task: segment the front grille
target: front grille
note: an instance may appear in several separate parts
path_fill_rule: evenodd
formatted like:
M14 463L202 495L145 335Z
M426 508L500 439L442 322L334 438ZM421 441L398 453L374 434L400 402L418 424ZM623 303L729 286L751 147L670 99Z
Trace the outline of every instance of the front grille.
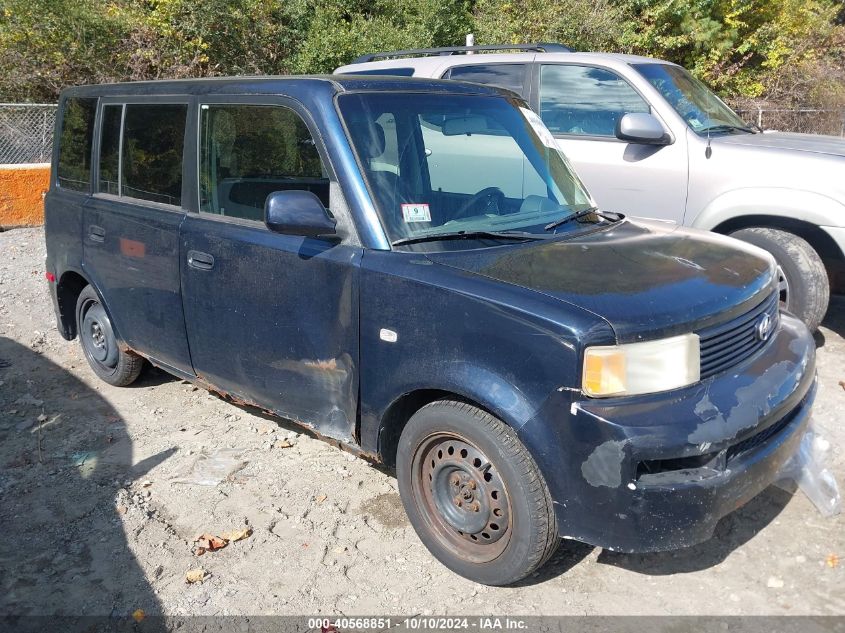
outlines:
M767 313L771 319L770 332L774 332L779 323L779 302L777 293L773 292L769 297L748 312L725 323L710 327L697 332L700 338L701 354L701 379L715 375L732 367L753 355L765 345L768 339L762 340L757 336L757 326L762 316Z

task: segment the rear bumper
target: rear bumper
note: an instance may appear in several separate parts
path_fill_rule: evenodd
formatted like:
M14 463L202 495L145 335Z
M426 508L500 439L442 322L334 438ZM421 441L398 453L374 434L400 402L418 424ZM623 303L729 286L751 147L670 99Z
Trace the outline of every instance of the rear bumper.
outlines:
M783 314L781 326L765 349L732 370L682 390L633 398L564 401L563 391L550 398L539 414L520 430L520 435L536 457L551 490L561 535L618 551L635 552L675 549L708 540L720 518L744 504L772 483L782 464L794 453L809 420L816 389L814 341L804 326L795 319Z

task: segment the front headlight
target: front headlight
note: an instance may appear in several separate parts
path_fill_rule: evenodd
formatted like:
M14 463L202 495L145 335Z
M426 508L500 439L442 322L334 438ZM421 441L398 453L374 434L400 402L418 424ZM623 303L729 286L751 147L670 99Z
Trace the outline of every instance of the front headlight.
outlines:
M588 347L585 352L582 384L584 392L590 396L597 397L616 395L631 395L664 391L689 385L700 380L700 347L699 336L694 333L659 340L610 346Z

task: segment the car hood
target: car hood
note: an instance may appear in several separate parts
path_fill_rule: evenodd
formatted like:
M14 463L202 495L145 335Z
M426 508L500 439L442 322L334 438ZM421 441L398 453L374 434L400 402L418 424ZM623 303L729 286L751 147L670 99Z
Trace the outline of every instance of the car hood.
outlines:
M845 157L845 138L831 136L777 132L768 132L755 134L740 134L712 137L711 144L725 144L776 149L782 150L807 152Z
M533 290L587 310L607 320L615 330L619 343L689 332L737 316L749 308L774 287L774 259L764 251L727 237L678 227L672 223L624 220L609 228L576 234L568 238L483 249L426 253L427 257L434 262Z

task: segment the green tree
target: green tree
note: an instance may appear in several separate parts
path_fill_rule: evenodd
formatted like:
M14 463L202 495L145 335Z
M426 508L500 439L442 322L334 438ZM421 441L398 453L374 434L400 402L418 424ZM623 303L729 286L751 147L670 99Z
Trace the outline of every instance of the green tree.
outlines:
M544 0L478 0L475 5L474 14L476 40L480 44L487 44L543 42L558 42L579 50L619 52L623 45L622 40L623 25L627 19L627 8L622 4L613 0L562 0L555 2Z
M121 68L125 66L125 56L120 44L128 37L129 27L126 14L116 5L106 5L98 0L3 0L0 10L0 99L7 101L29 100L36 101L52 101L63 87L75 84L112 81L121 76Z
M375 51L462 44L465 36L472 28L470 4L467 0L418 0L414 2L403 0L319 0L299 5L312 16L305 38L295 59L294 66L297 72L308 73L328 72L362 54Z

